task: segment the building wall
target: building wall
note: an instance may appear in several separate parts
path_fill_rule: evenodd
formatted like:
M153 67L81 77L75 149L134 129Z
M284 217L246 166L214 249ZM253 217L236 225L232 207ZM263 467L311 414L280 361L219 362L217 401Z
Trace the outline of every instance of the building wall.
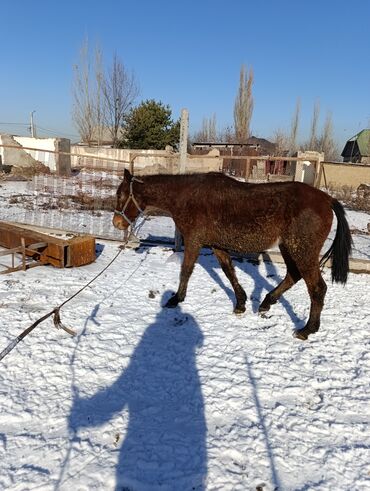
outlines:
M6 147L0 146L1 161L3 165L14 167L27 167L35 165L36 161L29 154L25 152L20 144L11 136L7 134L0 134L0 144ZM8 146L14 147L16 148L8 148Z
M294 180L312 185L314 185L315 180L316 170L317 161L322 162L324 159L324 154L316 151L298 151L297 157L304 158L308 159L305 161L298 161L291 164L295 169L294 173L295 177Z
M78 145L71 145L71 154L78 154L72 156L72 167L84 167L94 169L103 169L120 171L129 167L131 159L136 155L134 162L134 171L137 175L164 173L179 173L180 154L171 149L161 150L143 150L121 149L99 147L90 147ZM188 155L186 167L186 172L200 172L219 171L222 166L222 162L220 158L220 152L215 149L210 151L207 155L196 156L196 158ZM117 159L117 163L111 160L105 160L106 158Z
M70 140L63 138L37 138L13 136L14 140L24 147L28 147L37 149L39 150L25 150L31 157L47 166L53 172L63 175L69 175L71 166L70 156L63 155L59 155L52 153L50 153L46 150L57 151L70 152Z
M356 188L363 183L370 183L370 166L368 165L343 163L334 163L322 162L322 169L319 186L321 187L328 186L336 187L338 188L346 185L351 187Z
M40 162L49 167L51 171L56 171L56 163L55 154L49 153L42 150L55 150L54 143L55 138L37 138L27 137L13 136L14 140L20 144L23 147L39 148L42 151L36 150L25 150L25 152L31 156L35 160Z
M59 175L69 175L71 170L70 143L70 139L60 138L41 138L23 137L14 135L0 134L0 144L8 146L6 147L0 147L0 151L1 159L3 164L18 167L31 167L39 162L48 167L51 172L55 172ZM64 152L69 155L61 155L53 152Z

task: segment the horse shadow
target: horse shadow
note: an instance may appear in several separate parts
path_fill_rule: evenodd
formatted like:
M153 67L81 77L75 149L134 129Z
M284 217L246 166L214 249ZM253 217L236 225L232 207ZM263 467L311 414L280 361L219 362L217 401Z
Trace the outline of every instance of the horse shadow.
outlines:
M257 313L260 305L263 299L261 295L270 291L278 285L283 280L279 275L274 263L267 258L263 261L251 260L239 257L233 257L233 265L251 277L254 282L254 287L252 293L246 292L252 304L252 309L253 313ZM198 262L207 272L212 279L224 290L230 301L235 303L235 295L233 289L225 284L223 277L218 273L222 270L215 257L210 261L207 256L214 255L210 252L203 251L199 257ZM286 311L294 325L295 330L302 328L304 321L296 315L290 302L282 295L279 300L281 304ZM263 265L267 274L263 275L261 272Z
M101 243L96 243L95 249L96 257L97 258L99 258L103 251L104 251L105 245Z
M98 427L108 422L118 414L128 421L127 429L123 430L123 442L119 449L118 462L116 468L116 491L139 489L189 489L203 491L207 474L206 425L202 392L196 362L196 348L202 345L203 337L199 326L191 315L182 313L180 309L173 310L161 309L154 322L147 328L132 355L129 364L111 385L100 390L90 397L82 398L75 394L68 421L70 432L74 441L79 443L78 431L88 427ZM120 432L115 431L117 443L120 439ZM170 295L167 291L162 298Z

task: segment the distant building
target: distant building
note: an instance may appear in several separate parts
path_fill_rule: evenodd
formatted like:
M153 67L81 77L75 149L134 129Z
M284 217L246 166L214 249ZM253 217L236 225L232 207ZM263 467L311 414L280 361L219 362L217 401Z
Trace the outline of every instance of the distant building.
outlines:
M220 150L221 155L273 155L277 146L273 143L263 138L259 138L252 136L244 143L211 142L196 142L192 143L193 150L208 150L215 148Z
M101 146L112 147L114 142L112 136L113 130L110 128L105 126L103 127L94 127L92 133L90 142L79 142L75 144L94 146ZM119 140L124 136L124 132L122 128L119 128L117 136Z
M364 129L347 141L341 155L343 158L343 162L361 163L366 164L370 164L370 129Z

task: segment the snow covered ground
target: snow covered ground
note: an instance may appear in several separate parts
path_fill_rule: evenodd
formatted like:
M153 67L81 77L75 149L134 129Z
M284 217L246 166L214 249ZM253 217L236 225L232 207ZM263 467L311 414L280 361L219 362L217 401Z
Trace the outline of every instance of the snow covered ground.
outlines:
M309 299L303 281L292 287L264 318L257 315L257 309L266 292L280 281L286 269L268 262L255 265L244 260L235 262L238 276L248 295L247 312L238 318L232 313L234 297L230 286L214 257L204 250L190 280L188 294L182 306L170 311L162 306L177 287L181 257L165 246L125 250L107 272L61 311L63 323L79 332L75 338L55 329L50 319L42 323L0 363L0 489L20 490L186 490L274 490L370 490L370 336L370 276L350 274L347 287L330 284L330 270L324 272L328 287L320 331L304 343L292 337L293 330L304 326L309 310ZM118 243L98 241L99 258L93 265L63 271L47 266L0 277L0 350L30 324L72 294L103 268L117 252ZM145 236L167 237L174 232L171 219L155 218L146 223ZM365 230L370 215L349 213L354 228ZM358 252L370 256L365 233Z

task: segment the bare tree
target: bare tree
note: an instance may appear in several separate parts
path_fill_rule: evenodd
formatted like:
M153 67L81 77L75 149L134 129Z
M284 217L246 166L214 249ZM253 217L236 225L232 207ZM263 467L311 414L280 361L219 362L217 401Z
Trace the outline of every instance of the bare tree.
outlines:
M217 140L217 131L216 114L214 113L210 119L209 117L208 124L208 131L209 141L214 142L218 141Z
M329 112L327 115L323 130L321 135L318 139L318 151L323 152L326 160L339 160L339 149L337 144L334 139L333 135L333 131L332 114Z
M95 114L91 88L91 65L89 57L88 41L86 38L81 47L79 60L78 64L74 65L73 103L72 118L76 126L82 141L88 143L92 140L95 123Z
M252 94L253 78L253 69L250 67L249 73L244 64L242 66L240 72L240 79L238 93L235 100L234 109L234 117L235 137L237 142L241 143L245 143L250 136L250 124L253 112L254 103Z
M217 136L217 131L216 114L213 114L211 118L204 117L202 121L202 126L201 130L195 133L192 140L199 142L216 142L218 137Z
M207 119L203 117L201 129L195 132L194 133L192 138L193 142L207 142L208 140L208 126Z
M220 142L229 143L234 143L235 137L235 132L233 127L231 126L226 126L219 132L219 136L218 137Z
M317 129L320 112L320 102L317 100L314 105L313 114L311 124L309 143L309 147L308 150L314 150L317 146Z
M97 140L100 144L104 118L104 107L103 94L104 76L103 69L102 54L99 46L96 46L93 61L92 63L87 39L85 39L80 50L80 55L78 64L74 65L73 105L72 114L72 118L83 142L89 143L93 140Z
M100 47L96 45L95 52L95 64L94 69L95 85L93 89L94 97L95 124L94 137L96 138L98 146L100 146L103 137L105 114L105 109L104 96L103 98L105 84L104 75L102 53Z
M290 151L291 139L291 138L283 129L279 128L274 131L273 138L273 140L275 144L275 152L274 152L276 156L283 156L288 152Z
M113 62L103 84L103 92L106 111L105 112L105 123L110 132L113 142L113 146L117 147L120 137L120 132L126 116L129 110L133 104L139 93L139 89L138 84L133 73L130 73L115 54L113 58Z
M297 150L297 137L299 125L300 116L300 112L301 106L300 100L298 97L296 104L296 106L294 114L291 123L291 129L288 148L289 150L290 155L293 155Z

